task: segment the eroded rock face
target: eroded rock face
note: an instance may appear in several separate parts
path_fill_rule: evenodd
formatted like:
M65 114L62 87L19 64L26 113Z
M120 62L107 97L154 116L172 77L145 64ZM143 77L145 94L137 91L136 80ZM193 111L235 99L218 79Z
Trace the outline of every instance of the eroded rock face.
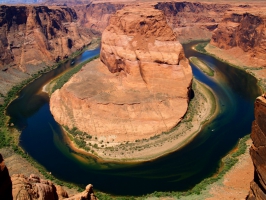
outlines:
M225 50L233 49L234 48L236 52L241 50L245 54L249 55L250 58L253 59L253 62L260 62L262 67L264 64L266 59L265 54L266 56L266 30L265 26L266 22L266 15L259 11L259 8L254 8L254 11L248 11L244 9L239 11L239 10L234 11L227 13L222 21L214 32L212 37L211 44Z
M76 127L81 131L97 137L101 140L106 141L133 141L139 139L148 138L156 134L168 131L176 125L186 112L189 100L188 95L190 89L192 78L192 72L187 59L185 58L182 46L177 40L172 30L168 25L162 12L151 7L135 6L137 7L126 7L118 11L115 15L111 17L109 26L105 30L102 35L102 42L100 58L102 62L98 60L92 62L86 66L69 81L64 87L57 91L51 96L50 107L52 113L56 121L71 128Z
M118 10L122 9L125 5L121 3L112 3L108 2L102 3L95 3L93 2L85 6L84 5L80 6L74 6L74 8L77 13L78 18L79 22L81 25L86 27L92 31L93 33L101 35L101 34L108 25L110 17L113 14ZM76 0L75 3L76 5Z
M6 167L2 156L0 153L0 199L7 200L12 200L12 184L7 167Z
M186 41L194 39L210 39L212 35L212 31L217 28L218 24L223 18L224 12L234 6L227 4L214 3L216 4L206 3L184 2L160 2L158 3L146 2L145 5L154 4L156 9L162 10L165 16L166 16L167 22L176 34L180 42ZM101 34L108 24L110 16L125 6L129 4L133 4L137 3L133 1L121 2L122 3L114 2L107 2L103 3L95 1L85 6L74 6L75 11L76 10L80 23L95 32Z
M0 8L0 83L0 94L6 95L7 91L14 85L29 77L29 74L35 73L45 67L67 57L74 52L80 49L91 42L90 32L77 24L77 15L74 9L56 6L52 7L44 6L6 6L2 5Z
M81 193L79 193L69 198L67 193L61 186L55 185L50 181L44 180L33 174L28 177L25 176L21 174L15 174L11 176L13 186L12 189L12 194L14 199L33 200L59 200L63 199L68 200L97 200L97 198L94 194L93 191L93 187L90 183L86 188L85 191Z
M19 174L15 174L11 176L13 186L12 188L12 192L14 199L40 199L54 200L58 199L58 196L56 192L56 188L54 184L52 182L41 179L33 174L28 178L26 176Z
M246 198L249 200L262 200L266 199L266 96L264 93L264 95L257 98L255 104L255 121L253 122L252 129L251 137L253 142L253 144L250 149L250 154L254 164L255 170L254 175L254 179L251 183L249 196Z
M168 23L173 29L176 34L179 41L184 41L202 39L210 39L212 35L212 31L216 28L223 18L224 12L231 8L233 6L228 4L214 3L185 2L159 2L156 6L156 8L163 11L167 19Z
M90 37L79 28L75 22L77 19L76 12L72 9L66 7L26 6L0 6L0 12L3 14L0 20L1 22L0 28L1 32L1 57L0 61L2 66L10 64L16 64L21 70L28 71L27 67L30 65L36 65L42 62L56 61L65 57L79 49L90 42Z
M83 192L78 193L73 196L73 194L69 197L68 193L64 189L62 186L56 185L50 181L39 178L39 176L32 174L28 177L22 174L13 174L10 179L8 170L4 163L2 155L0 153L0 200L10 200L14 199L19 200L59 200L63 199L68 200L99 200L94 194L93 187L91 184L88 184Z

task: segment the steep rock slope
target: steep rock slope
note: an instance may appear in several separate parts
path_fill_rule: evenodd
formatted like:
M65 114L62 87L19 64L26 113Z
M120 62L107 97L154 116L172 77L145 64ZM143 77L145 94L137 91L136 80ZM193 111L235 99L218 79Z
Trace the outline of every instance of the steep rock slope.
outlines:
M102 37L101 55L100 56L102 62L98 61L92 62L86 66L69 81L64 87L57 91L51 96L50 107L52 113L56 121L71 128L75 127L84 132L97 137L101 140L107 142L112 141L116 142L129 141L134 141L138 139L148 138L161 132L168 131L176 125L186 112L189 98L188 95L190 89L192 78L192 72L187 59L185 58L182 46L177 40L172 30L167 24L164 16L162 12L151 7L135 6L137 7L126 7L121 10L117 11L115 15L111 17L109 26L104 31Z
M87 4L85 7L84 5L80 6L75 6L73 7L77 13L78 18L80 23L81 24L91 30L94 34L98 34L100 35L107 26L109 22L110 16L116 12L118 10L122 9L125 5L126 4L116 3L112 3L108 2L104 3L95 3L91 2L93 3Z
M166 17L168 23L172 28L177 35L179 41L185 41L193 39L210 39L213 31L217 26L222 19L225 11L231 8L232 6L228 4L220 4L185 2L161 2L157 3L152 1L143 3L145 5L149 5L154 4L156 8L163 11ZM91 29L95 32L102 33L105 28L107 27L110 16L118 10L122 9L126 5L131 4L136 2L129 1L126 3L123 2L119 3L117 2L100 3L95 2L95 1L85 6L74 6L74 8L78 14L78 18L83 25Z
M254 179L251 183L249 196L246 198L249 200L262 200L266 199L266 95L264 94L256 99L255 104L255 121L253 122L252 129L251 137L253 142L253 144L250 149L250 154L254 164L255 170L254 175Z
M266 60L266 26L266 22L265 7L257 8L255 7L249 10L245 9L239 9L226 13L222 21L214 32L212 37L211 44L215 46L225 50L229 54L234 55L246 63L247 66L266 66L265 62Z
M76 23L77 17L76 13L73 9L65 7L30 6L4 6L0 6L0 68L0 84L1 92L4 96L8 90L15 84L28 77L29 75L38 71L50 64L50 65L68 56L89 43L90 43L91 39L90 33Z
M176 34L179 41L183 41L201 39L210 39L212 35L212 32L218 25L223 18L224 12L231 8L233 6L228 4L214 3L185 2L159 2L156 6L156 8L162 10L166 16L168 23L173 29Z

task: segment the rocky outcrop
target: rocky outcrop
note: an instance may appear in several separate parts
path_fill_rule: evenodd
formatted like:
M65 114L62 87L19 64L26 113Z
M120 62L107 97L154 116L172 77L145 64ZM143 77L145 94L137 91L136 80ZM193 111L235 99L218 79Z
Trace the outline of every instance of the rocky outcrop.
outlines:
M19 155L15 154L12 150L7 148L2 148L0 156L0 199L7 200L17 199L30 200L59 200L63 199L70 200L97 200L97 198L94 194L93 187L91 184L88 184L83 192L78 193L74 188L70 189L62 186L56 185L50 181L39 177L43 177L37 169L33 167L30 163ZM5 162L4 164L2 154L5 158ZM38 175L31 173L35 171Z
M4 96L13 85L18 83L26 78L31 74L35 73L45 67L67 57L74 52L80 49L91 42L90 32L83 27L77 24L77 15L74 9L65 7L31 6L7 6L2 5L0 8L0 83L1 92Z
M2 156L0 153L0 199L7 200L11 200L12 198L12 184L7 167L6 167Z
M19 199L30 200L34 199L39 200L59 200L63 199L68 200L97 200L97 198L94 194L93 191L93 187L90 183L86 188L85 191L74 196L70 197L69 198L67 193L61 186L55 185L50 181L44 180L33 174L28 178L25 176L21 174L15 174L11 176L13 186L12 189L12 194L14 199Z
M85 191L83 191L83 192L73 196L73 197L68 198L65 200L98 200L98 198L94 195L93 188L93 187L90 183L88 186L87 184Z
M76 127L81 131L97 137L104 142L111 142L134 141L140 139L147 138L171 129L178 123L186 112L189 99L188 94L190 90L192 78L192 72L187 59L185 58L182 46L177 40L172 30L168 25L162 12L151 7L136 6L134 7L126 7L121 10L117 11L115 15L111 17L109 26L105 30L102 35L102 41L100 58L102 62L98 60L87 65L59 90L58 90L51 96L50 107L52 113L56 121L71 128Z
M253 144L250 149L250 153L252 160L253 161L255 170L254 175L254 179L251 183L249 196L246 198L249 200L262 200L266 199L266 94L264 94L256 99L255 104L255 121L253 122L252 129L251 137L253 142Z
M226 13L222 21L214 32L212 37L211 44L224 50L230 52L231 55L239 55L239 58L245 61L246 66L266 66L265 62L266 60L266 25L266 21L265 8L260 8L254 7L254 8L247 10L243 8Z
M62 199L68 197L67 193L65 191L60 193L60 194L64 196L58 196L57 191L56 193L58 186L57 187L50 181L44 180L39 178L39 177L32 174L29 178L23 175L19 174L15 174L11 176L13 186L12 187L12 194L14 199L41 199L45 200L45 199L49 200L53 200ZM59 189L62 190L62 188Z

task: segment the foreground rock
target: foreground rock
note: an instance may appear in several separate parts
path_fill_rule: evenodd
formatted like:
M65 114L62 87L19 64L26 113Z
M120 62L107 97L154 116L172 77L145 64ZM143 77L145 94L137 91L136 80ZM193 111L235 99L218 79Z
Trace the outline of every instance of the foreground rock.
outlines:
M253 141L253 145L250 149L250 153L255 169L254 175L254 179L251 183L249 196L246 198L249 200L262 200L266 199L266 95L264 94L256 99L255 106L255 121L253 122L252 129L251 137Z
M16 174L11 176L13 186L12 189L12 194L14 199L22 199L29 200L33 199L44 200L56 200L60 199L73 200L97 200L97 199L93 192L92 185L90 184L87 186L85 191L74 196L70 197L69 198L67 193L61 186L55 185L50 181L44 180L33 174L28 178L25 176L20 174Z
M172 30L167 24L164 16L162 12L151 7L137 7L127 7L117 12L110 20L110 24L103 33L102 37L101 56L100 54L101 61L95 61L86 66L69 81L64 87L57 91L51 96L50 107L52 113L56 121L63 125L68 126L70 129L76 127L81 131L97 137L100 141L111 142L134 141L140 139L147 138L163 132L168 131L176 125L184 115L187 109L192 78L192 72L187 59L185 58L182 46L177 40Z
M6 167L2 156L0 153L0 199L7 200L13 199L12 198L12 184L7 167Z
M85 191L69 197L67 192L61 186L53 184L51 181L42 179L37 176L32 174L28 177L22 174L13 174L10 179L7 167L5 166L2 155L0 153L0 199L7 200L17 199L30 200L59 200L63 199L70 200L97 200L97 198L94 194L93 190L93 186L91 184L87 185Z

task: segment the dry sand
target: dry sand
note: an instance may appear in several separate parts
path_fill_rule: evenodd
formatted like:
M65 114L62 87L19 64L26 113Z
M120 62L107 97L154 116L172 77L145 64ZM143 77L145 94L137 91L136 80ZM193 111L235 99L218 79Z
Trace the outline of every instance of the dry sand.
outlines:
M222 181L222 184L219 184L219 180L217 183L212 184L211 188L208 192L213 196L205 200L244 200L248 194L250 187L250 182L253 180L254 176L254 167L251 158L249 154L249 148L252 144L252 140L250 139L246 142L248 146L248 147L243 155L239 156L239 161L235 164L237 165L233 166L231 170L226 173Z

